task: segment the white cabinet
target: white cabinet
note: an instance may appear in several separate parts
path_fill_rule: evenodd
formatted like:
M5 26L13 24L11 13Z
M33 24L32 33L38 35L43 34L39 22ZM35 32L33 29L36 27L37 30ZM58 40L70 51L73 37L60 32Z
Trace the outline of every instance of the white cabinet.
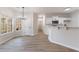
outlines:
M60 17L53 17L53 21L58 21L58 24L61 25L66 25L64 24L68 25L70 23L71 19L72 18Z

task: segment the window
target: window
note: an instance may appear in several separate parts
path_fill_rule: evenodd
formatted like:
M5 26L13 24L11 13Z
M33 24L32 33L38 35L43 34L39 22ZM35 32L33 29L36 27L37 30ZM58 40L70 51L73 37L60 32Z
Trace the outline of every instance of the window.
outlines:
M12 21L13 20L9 19L7 21L7 32L12 32Z
M6 33L7 31L7 25L6 18L1 18L1 33Z
M21 20L20 19L16 19L16 30L18 30L16 31L21 30Z
M5 17L1 17L3 18L0 18L0 32L1 34L5 33L13 31L12 30L12 20Z
M15 25L17 26L15 26L16 30L16 31L21 30L21 20L20 19L16 19L16 20L15 24L12 24L12 19L7 17L4 17L0 18L0 34L11 32L12 32L12 26Z

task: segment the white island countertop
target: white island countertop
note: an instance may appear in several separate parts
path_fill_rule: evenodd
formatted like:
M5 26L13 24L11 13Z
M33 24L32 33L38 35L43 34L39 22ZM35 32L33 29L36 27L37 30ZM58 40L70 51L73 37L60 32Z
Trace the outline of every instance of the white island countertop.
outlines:
M70 48L77 50L79 50L79 27L67 27L69 29L66 29L66 27L62 27L61 26L59 30L57 26L49 26L48 33L49 31L48 36L48 38L50 42L56 43Z

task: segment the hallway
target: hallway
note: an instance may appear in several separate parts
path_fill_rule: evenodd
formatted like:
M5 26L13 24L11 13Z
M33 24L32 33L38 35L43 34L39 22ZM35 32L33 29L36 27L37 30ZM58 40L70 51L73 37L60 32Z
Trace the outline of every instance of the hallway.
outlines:
M31 36L17 37L13 39L8 41L5 43L1 45L0 46L0 52L74 52L74 50L61 46L53 43L50 43L47 38L47 35L46 35L41 32L39 32L38 35L34 36L31 37Z

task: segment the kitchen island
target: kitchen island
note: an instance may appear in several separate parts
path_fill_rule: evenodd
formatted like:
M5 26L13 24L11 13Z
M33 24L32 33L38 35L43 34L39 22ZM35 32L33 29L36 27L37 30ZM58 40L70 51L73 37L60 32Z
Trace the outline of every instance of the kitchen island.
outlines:
M62 45L63 46L65 46L79 51L79 27L61 27L53 26L49 26L48 33L48 38L50 42Z

